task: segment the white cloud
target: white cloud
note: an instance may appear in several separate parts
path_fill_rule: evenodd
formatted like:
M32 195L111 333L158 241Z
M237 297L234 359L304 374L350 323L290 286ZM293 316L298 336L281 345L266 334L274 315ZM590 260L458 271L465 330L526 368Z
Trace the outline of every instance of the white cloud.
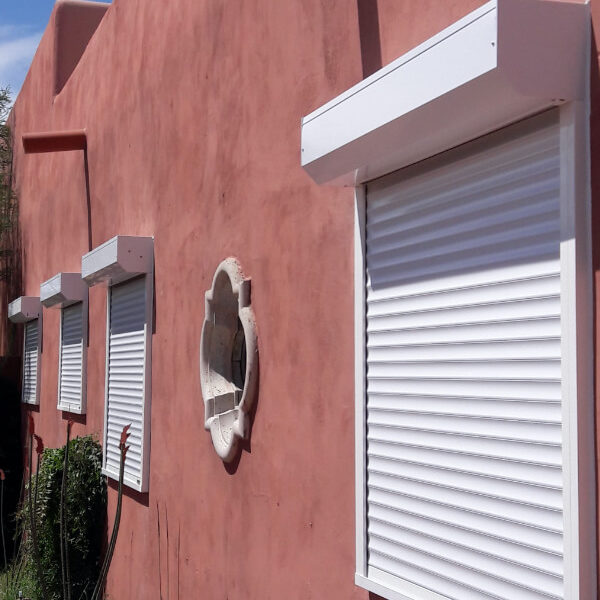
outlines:
M43 32L31 32L31 27L8 25L0 25L0 86L4 87L9 85L14 99L21 87L41 38Z

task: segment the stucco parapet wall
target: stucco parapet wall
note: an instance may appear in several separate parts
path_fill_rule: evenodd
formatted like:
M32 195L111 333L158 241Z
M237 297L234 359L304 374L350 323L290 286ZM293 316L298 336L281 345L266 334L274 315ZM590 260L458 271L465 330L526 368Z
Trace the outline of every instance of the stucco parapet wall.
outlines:
M561 0L492 0L302 119L301 165L317 183L331 182L352 185L370 180L487 133L532 114L567 101L582 100L585 95L587 54L590 24L589 5Z
M75 303L83 301L87 294L87 286L81 277L81 273L61 273L56 274L56 275L40 285L40 299L42 304L47 308L63 308Z
M89 252L82 257L82 269L81 274L82 278L89 287L102 282L112 285L132 278L136 276L153 272L153 249L154 241L152 237L132 236L126 236L118 235Z
M41 313L41 305L39 297L25 296L21 296L10 303L8 307L8 317L10 321L17 323L22 323L30 321L39 317Z
M80 0L57 0L55 10L54 67L54 94L59 94L79 62L88 44L110 5L106 3Z

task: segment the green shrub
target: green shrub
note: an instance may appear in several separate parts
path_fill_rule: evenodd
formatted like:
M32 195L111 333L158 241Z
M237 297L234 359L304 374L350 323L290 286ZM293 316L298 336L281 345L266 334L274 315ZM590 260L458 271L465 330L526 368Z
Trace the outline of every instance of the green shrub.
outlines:
M32 600L43 600L37 584L33 567L30 561L27 561L22 557L10 563L7 569L0 573L0 600L18 600L20 591L23 597Z
M69 552L69 560L74 599L90 597L99 572L106 517L106 479L101 473L102 449L99 443L90 436L73 438L69 443L68 480L65 498L65 522ZM37 484L37 534L41 565L50 600L62 599L62 587L60 545L60 499L65 448L44 449L39 474L32 484L34 495ZM22 511L22 516L27 532L29 528L27 511Z

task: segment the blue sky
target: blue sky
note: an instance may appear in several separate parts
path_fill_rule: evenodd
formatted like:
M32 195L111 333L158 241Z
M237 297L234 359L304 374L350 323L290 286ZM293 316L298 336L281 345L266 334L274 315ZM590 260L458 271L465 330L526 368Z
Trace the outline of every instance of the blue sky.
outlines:
M0 0L0 87L10 86L14 100L21 87L36 49L49 19L55 0Z

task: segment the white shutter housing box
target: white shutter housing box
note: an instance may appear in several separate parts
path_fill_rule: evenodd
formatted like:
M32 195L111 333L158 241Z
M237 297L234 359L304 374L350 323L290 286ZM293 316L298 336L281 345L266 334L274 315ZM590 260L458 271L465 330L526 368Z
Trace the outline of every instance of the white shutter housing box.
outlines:
M40 368L41 358L42 326L42 311L39 297L21 296L8 305L8 319L15 323L24 323L22 379L22 402L27 404L38 405L39 401Z
M47 308L64 308L72 304L83 301L87 294L87 287L81 277L81 273L65 273L61 272L40 285L40 295L41 303Z
M30 321L39 317L41 312L40 297L25 296L21 296L9 304L8 309L8 318L13 322L18 323L22 323Z
M589 5L561 0L492 0L302 119L301 164L317 183L330 182L347 185L362 183L456 146L550 107L567 101L584 99L587 73L580 67L586 58L589 23Z
M125 281L136 276L152 272L153 266L153 237L127 236L118 235L104 243L82 257L82 269L81 276L88 286L92 286L105 281L110 285Z

